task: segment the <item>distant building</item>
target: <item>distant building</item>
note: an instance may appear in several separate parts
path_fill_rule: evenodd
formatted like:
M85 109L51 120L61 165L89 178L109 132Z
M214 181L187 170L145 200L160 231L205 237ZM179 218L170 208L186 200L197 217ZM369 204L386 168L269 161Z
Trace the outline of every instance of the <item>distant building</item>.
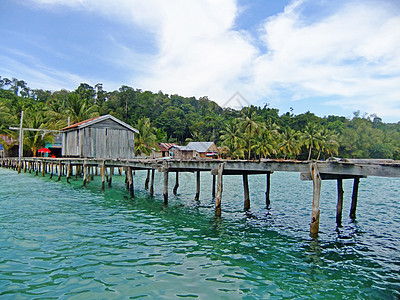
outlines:
M135 157L134 152L134 133L139 133L136 129L116 118L110 115L106 115L83 121L61 129L62 135L62 155L70 157L100 158L109 159L132 159Z
M0 134L0 157L17 157L18 155L18 140L13 139L11 136Z
M170 151L172 152L174 158L181 159L214 158L219 158L219 151L217 147L214 142L191 142L185 146L177 146L171 147Z
M157 158L170 157L171 155L170 151L171 147L176 146L177 146L176 144L172 143L157 143L155 150L154 148L151 155L152 158Z

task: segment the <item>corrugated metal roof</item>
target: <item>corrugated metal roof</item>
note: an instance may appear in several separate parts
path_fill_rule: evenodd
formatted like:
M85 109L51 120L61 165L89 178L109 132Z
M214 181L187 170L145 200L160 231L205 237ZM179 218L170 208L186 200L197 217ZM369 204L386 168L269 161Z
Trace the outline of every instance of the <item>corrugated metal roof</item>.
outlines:
M210 147L215 143L212 142L188 142L190 143L186 146L187 150L193 150L198 152L201 153L207 152Z
M86 127L91 125L105 120L110 119L114 121L124 127L136 133L139 133L137 129L134 128L122 121L116 118L111 115L105 115L98 117L79 122L63 128L62 127L61 131L68 131L74 129L78 129Z

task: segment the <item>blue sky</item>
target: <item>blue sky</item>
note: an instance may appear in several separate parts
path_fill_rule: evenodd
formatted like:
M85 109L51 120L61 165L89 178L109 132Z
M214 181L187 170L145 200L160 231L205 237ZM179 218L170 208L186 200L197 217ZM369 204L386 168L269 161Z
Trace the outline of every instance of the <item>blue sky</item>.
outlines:
M0 76L25 80L31 88L58 90L64 88L73 91L82 81L91 85L102 83L105 90L111 91L125 85L144 90L199 97L206 96L220 104L236 108L246 103L264 106L265 102L284 113L292 107L295 114L311 111L320 116L334 114L349 117L357 110L382 117L385 122L400 122L400 0L218 0L112 0L6 0L0 2ZM236 91L244 98L238 99Z

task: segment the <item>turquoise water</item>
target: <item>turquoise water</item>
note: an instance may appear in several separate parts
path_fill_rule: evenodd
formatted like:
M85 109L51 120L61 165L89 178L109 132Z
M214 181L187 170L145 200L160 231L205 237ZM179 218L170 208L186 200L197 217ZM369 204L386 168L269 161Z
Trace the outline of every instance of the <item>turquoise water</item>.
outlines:
M344 181L345 198L342 228L337 229L335 222L336 198L336 181L322 182L320 233L317 240L309 237L309 223L311 218L312 182L300 181L299 174L278 172L271 175L271 210L265 209L265 176L253 175L249 177L251 202L251 211L243 213L242 177L238 176L224 176L224 189L222 201L222 218L215 218L211 196L211 176L203 172L200 203L195 203L195 174L181 174L178 196L172 196L175 175L170 176L170 201L168 206L163 205L161 175L156 173L155 198L150 198L144 189L145 171L137 171L135 176L136 198L132 200L124 186L124 177L113 176L113 187L100 192L101 184L98 177L83 188L81 179L68 184L64 178L60 181L30 174L22 174L6 169L0 169L0 299L122 299L127 298L172 299L181 298L222 299L276 299L285 298L308 299L398 299L400 295L400 211L399 195L400 179L374 178L361 179L356 222L348 218L353 181Z

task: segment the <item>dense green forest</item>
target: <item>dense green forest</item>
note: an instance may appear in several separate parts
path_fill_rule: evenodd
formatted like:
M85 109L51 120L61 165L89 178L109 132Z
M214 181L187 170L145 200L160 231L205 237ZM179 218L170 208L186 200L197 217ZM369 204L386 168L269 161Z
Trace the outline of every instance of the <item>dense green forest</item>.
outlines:
M140 133L136 140L136 154L146 154L155 142L173 142L184 145L189 141L213 141L224 149L224 157L253 159L263 157L301 159L325 159L331 156L337 156L347 158L385 158L400 159L400 123L392 124L383 123L381 118L375 115L363 115L355 111L352 119L333 115L319 117L310 112L297 115L287 112L280 115L279 110L267 106L261 107L251 106L236 110L221 107L206 97L198 99L166 94L160 91L155 93L138 89L123 85L117 90L110 92L103 90L102 84L97 84L93 87L83 82L73 91L62 90L54 91L29 88L24 80L0 78L0 134L10 135L17 138L18 132L8 130L9 126L19 126L20 111L24 110L24 127L35 128L58 129L67 126L68 118L73 123L106 114L110 114L137 128ZM51 135L38 132L25 132L24 147L30 150L34 153L52 139Z

